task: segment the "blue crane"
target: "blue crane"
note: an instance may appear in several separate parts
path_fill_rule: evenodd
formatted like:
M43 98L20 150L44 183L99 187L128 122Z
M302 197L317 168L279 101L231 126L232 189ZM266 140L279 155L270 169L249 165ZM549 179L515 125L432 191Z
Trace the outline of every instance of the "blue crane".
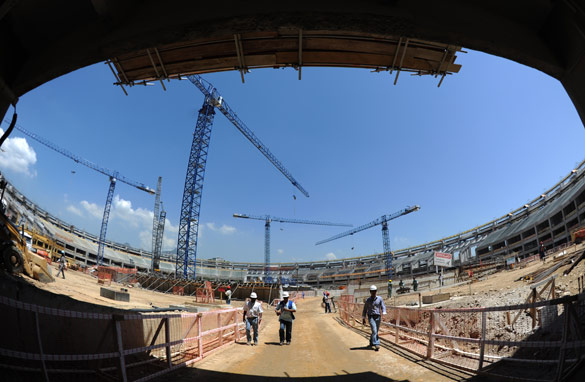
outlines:
M16 129L34 140L72 160L91 169L109 177L110 181L100 232L98 245L97 264L102 265L103 261L103 257L107 227L114 192L117 180L124 183L153 195L155 191L141 183L133 181L121 175L116 171L109 170L76 155L67 150L62 148L42 137L17 125Z
M190 75L186 77L202 92L205 97L202 107L199 112L189 157L181 207L177 247L176 268L176 277L189 278L189 267L193 267L191 274L195 279L195 270L201 200L205 170L213 122L216 108L227 117L230 122L298 189L308 198L309 194L283 165L240 119L224 100L213 85L198 75Z
M392 256L390 248L390 242L388 230L388 222L392 220L420 209L420 206L417 205L413 206L408 206L404 209L396 212L390 215L384 215L377 219L371 222L321 241L317 242L316 245L322 244L331 241L347 236L352 235L356 233L381 224L382 226L382 231L384 254L386 257L386 270L389 280L392 276Z
M233 214L233 218L252 219L265 221L265 282L272 282L272 279L270 275L270 228L271 222L291 223L300 224L322 225L331 226L340 226L351 227L352 225L348 224L327 222L323 221L317 221L296 219L282 218L266 215L261 216L242 214Z

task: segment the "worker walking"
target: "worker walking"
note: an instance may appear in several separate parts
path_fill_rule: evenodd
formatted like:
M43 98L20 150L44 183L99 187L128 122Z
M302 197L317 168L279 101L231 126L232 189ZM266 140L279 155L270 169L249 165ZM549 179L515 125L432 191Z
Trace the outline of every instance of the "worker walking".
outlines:
M330 299L329 294L328 292L324 295L323 300L323 301L325 305L325 313L331 313Z
M540 243L539 250L538 249L540 260L544 263L545 261L545 248L542 240Z
M65 279L64 272L66 264L65 254L62 254L58 262L59 262L59 266L57 275L55 276L58 277L59 275L61 272L63 279Z
M387 285L388 293L388 294L389 299L392 295L392 281L390 278L388 281L388 287Z
M378 335L379 328L381 321L381 315L386 313L386 308L383 299L379 296L377 296L377 289L376 285L371 285L370 290L370 296L365 302L362 314L362 323L365 324L366 315L367 315L371 329L370 346L374 347L375 351L378 351L380 347L380 343Z
M252 341L251 332L252 329L254 333L253 336L253 345L258 345L258 329L262 319L262 315L263 311L261 304L261 302L257 301L257 295L254 291L250 295L250 301L246 302L243 308L243 319L246 324L246 330L247 344L252 346L251 339Z
M286 339L286 345L290 345L291 341L292 331L292 325L295 318L294 313L296 310L296 306L294 302L289 300L289 292L283 292L283 300L277 305L276 309L276 313L279 318L280 326L279 331L280 343L281 347Z
M227 286L227 289L225 293L226 297L226 303L229 305L231 305L231 294L232 296L231 286Z

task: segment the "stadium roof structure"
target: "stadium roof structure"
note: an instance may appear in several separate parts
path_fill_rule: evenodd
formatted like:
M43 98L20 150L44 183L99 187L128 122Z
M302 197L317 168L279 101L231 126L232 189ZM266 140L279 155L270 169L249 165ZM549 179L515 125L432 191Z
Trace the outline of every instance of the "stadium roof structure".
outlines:
M396 72L396 81L401 71L411 72L420 75L432 75L440 78L438 85L440 85L445 76L459 71L462 66L455 63L456 53L462 50L460 46L430 42L424 40L354 32L308 31L280 28L278 32L260 32L230 35L214 38L202 39L159 46L117 56L108 61L117 79L116 84L131 86L152 81L161 81L164 87L163 80L180 79L185 75L234 70L240 71L242 80L249 69L291 67L298 70L300 80L302 67L342 67L365 68L375 71Z

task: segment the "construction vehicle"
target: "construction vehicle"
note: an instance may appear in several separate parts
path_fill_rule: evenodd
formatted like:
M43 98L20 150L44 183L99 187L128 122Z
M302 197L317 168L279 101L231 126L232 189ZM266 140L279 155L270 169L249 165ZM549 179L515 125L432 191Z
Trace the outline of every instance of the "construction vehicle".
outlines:
M30 277L43 282L51 282L55 280L50 269L47 264L47 259L32 252L27 245L26 238L24 234L24 228L20 231L8 218L5 213L4 203L0 203L0 265L7 271L13 274L19 274L23 272ZM3 198L6 183L3 178L0 182L1 195L0 200Z

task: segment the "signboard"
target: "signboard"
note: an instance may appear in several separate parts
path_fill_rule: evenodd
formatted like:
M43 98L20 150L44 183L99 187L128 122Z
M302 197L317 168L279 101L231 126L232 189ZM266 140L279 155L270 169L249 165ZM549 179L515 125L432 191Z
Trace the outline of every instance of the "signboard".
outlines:
M453 255L448 253L436 252L434 254L434 265L438 266L447 267L451 267L452 265L452 259Z
M516 261L515 257L511 257L506 259L506 265L516 264L515 263Z

